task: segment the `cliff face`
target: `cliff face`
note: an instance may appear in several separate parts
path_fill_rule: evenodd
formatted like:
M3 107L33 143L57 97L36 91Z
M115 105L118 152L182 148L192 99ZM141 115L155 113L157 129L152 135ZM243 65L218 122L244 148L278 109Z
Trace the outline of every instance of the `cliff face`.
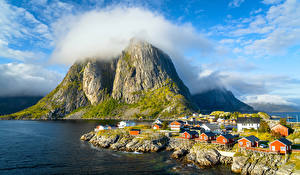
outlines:
M132 40L128 47L123 51L119 57L112 60L101 61L96 59L87 59L81 62L77 62L71 66L63 81L58 86L58 87L41 100L35 105L25 110L11 115L12 118L23 119L21 118L50 119L62 118L76 110L77 111L84 108L88 108L86 118L105 117L105 115L122 116L125 112L127 117L162 115L166 116L171 113L174 115L190 109L189 102L191 98L190 92L180 79L169 56L150 44L142 41ZM99 110L103 112L99 114Z
M253 112L254 110L252 107L244 103L239 100L229 91L225 89L214 89L208 91L196 94L192 97L195 103L197 104L201 111L205 111L209 112L219 110L230 112L238 111L243 112Z

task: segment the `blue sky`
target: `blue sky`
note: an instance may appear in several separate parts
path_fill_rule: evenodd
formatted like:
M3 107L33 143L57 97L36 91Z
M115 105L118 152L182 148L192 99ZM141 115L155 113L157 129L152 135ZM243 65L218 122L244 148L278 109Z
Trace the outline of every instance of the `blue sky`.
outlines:
M0 4L0 69L2 73L0 77L1 88L0 96L27 95L45 95L59 83L67 71L69 66L76 60L92 56L103 59L118 53L126 44L128 39L137 35L159 47L171 56L180 75L193 93L204 91L216 87L224 87L230 90L240 99L246 102L258 102L294 105L300 105L300 68L300 0L294 0L186 0L173 1L169 0L102 1L92 0L20 0L16 1L2 0ZM126 23L131 25L126 27ZM107 45L111 46L107 50Z

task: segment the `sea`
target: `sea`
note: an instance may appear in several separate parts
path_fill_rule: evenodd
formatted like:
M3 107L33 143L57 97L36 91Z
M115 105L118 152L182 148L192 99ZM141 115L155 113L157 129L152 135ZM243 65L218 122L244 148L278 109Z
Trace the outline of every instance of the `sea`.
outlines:
M97 148L86 142L80 140L81 135L94 129L97 124L116 124L117 121L103 121L98 120L92 121L71 120L65 121L33 121L11 120L2 120L0 123L0 174L7 175L17 174L23 175L40 174L44 175L51 174L109 174L115 175L126 174L135 174L139 175L146 174L184 174L229 175L233 174L228 166L218 166L213 168L201 169L189 164L184 166L182 163L170 158L170 152L165 151L156 153L134 153L113 151L108 149Z
M279 119L282 118L286 118L288 122L300 122L300 112L269 112L268 114L271 116L276 116L280 117L280 118L275 118L272 120L281 120Z

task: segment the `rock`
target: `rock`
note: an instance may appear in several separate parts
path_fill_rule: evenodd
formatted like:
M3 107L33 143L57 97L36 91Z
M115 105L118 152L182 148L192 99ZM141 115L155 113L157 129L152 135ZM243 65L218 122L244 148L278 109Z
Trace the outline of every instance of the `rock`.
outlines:
M220 160L221 155L220 154L217 150L213 149L200 149L202 150L191 149L189 154L186 155L188 161L192 162L200 166L205 166L203 167L212 166L218 164Z
M82 135L80 139L85 141L89 141L94 137L95 133L93 132L92 132Z
M222 156L220 158L220 163L223 164L227 165L232 164L233 158L232 157Z
M236 156L238 157L233 157L233 162L231 168L232 171L236 173L241 173L242 171L242 170L246 164L247 163L248 157L242 156Z
M281 167L276 171L276 175L288 175L292 174L293 170L295 165L293 164L287 164L289 165L284 165Z
M181 149L176 150L178 151L174 151L172 155L170 156L175 159L179 159L186 155L187 154L187 150Z

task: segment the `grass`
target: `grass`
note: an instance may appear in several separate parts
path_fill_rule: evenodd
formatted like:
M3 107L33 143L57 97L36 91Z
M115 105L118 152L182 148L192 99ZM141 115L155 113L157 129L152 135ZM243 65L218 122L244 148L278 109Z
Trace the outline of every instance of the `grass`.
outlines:
M271 135L273 134L266 132L258 132L254 130L249 130L245 129L244 132L243 132L239 135L247 137L245 136L248 136L253 135L260 139L260 140L271 141L275 140L275 137Z

